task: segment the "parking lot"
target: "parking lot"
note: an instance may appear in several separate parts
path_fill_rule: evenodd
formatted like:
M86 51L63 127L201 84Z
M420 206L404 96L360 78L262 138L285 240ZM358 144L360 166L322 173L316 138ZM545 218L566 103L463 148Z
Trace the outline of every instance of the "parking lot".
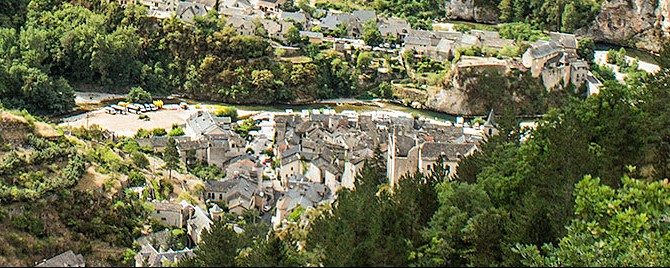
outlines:
M118 136L132 136L141 128L149 130L156 128L163 128L169 131L173 124L184 124L187 118L197 110L193 109L183 110L175 106L166 105L164 108L157 111L143 113L149 117L149 120L143 120L139 118L139 115L131 113L121 114L108 114L102 109L87 113L86 115L80 115L74 120L69 120L65 119L61 126L70 126L74 127L89 126L96 124L103 128L113 132Z

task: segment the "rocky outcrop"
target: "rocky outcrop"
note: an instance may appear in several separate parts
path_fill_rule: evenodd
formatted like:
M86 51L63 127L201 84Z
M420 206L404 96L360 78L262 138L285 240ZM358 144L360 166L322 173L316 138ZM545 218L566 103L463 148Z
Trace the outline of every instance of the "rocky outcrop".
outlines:
M636 47L640 49L657 52L659 51L663 43L667 41L670 36L670 0L609 0L604 2L599 13L594 22L590 27L578 30L576 33L578 35L591 37L594 41L611 43L624 46Z
M462 115L472 115L473 112L467 100L466 93L462 89L456 88L441 88L433 93L424 104L429 109L437 111L444 112L449 114Z
M475 6L475 0L447 0L445 4L446 12L446 18L454 20L466 20L479 22L486 23L498 23L499 13L497 6Z

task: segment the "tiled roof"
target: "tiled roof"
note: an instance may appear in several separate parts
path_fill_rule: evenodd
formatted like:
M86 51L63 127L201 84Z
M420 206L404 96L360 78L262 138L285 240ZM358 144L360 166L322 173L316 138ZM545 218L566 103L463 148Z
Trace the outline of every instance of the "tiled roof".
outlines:
M181 205L177 203L163 202L150 202L151 205L154 206L155 210L166 211L181 211L182 207Z
M46 260L35 266L37 267L81 267L85 266L85 262L83 256L80 254L74 254L72 250L67 251L47 260Z
M436 160L441 155L445 156L449 160L456 160L465 157L467 153L471 151L476 145L469 143L460 144L452 143L445 143L427 142L422 145L421 150L421 155L422 159L431 160Z

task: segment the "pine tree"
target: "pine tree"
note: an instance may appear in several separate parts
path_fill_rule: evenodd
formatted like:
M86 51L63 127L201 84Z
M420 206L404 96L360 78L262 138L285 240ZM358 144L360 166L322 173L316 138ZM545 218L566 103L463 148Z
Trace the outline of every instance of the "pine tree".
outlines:
M180 165L179 153L176 147L176 142L173 138L169 138L168 141L167 146L163 153L163 158L165 162L164 168L168 169L169 173L169 179L171 179L171 174L172 170L174 170L179 169Z

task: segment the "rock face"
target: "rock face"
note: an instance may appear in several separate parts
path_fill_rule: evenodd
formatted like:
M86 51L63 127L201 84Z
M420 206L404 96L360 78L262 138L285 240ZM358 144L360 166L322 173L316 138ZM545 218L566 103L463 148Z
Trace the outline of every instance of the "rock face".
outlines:
M428 108L432 110L443 112L450 114L461 115L472 115L473 113L464 91L460 89L450 88L445 89L441 88L427 99L425 105Z
M445 6L446 8L446 18L454 20L464 20L475 21L485 23L498 23L499 12L496 6L475 6L475 0L446 0Z
M594 41L611 43L624 46L630 46L645 50L658 52L664 42L667 42L670 32L670 11L669 6L670 0L609 0L604 2L599 13L591 27L577 31L576 34L591 37Z

